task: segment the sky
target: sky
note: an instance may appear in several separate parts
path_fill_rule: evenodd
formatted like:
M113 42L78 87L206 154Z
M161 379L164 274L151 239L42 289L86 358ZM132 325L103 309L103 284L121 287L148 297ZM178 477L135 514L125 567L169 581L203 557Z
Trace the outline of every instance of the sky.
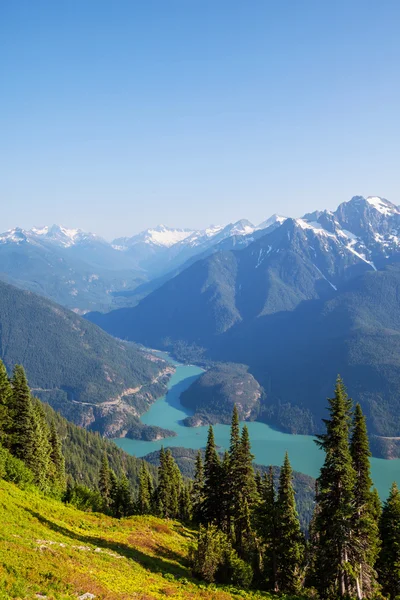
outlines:
M400 135L400 1L392 0L5 0L0 1L0 229L57 223L92 231L109 239L121 235L130 235L159 223L179 227L199 228L246 218L257 224L275 212L296 217L315 209L332 208L356 195L380 195L400 205L399 151Z

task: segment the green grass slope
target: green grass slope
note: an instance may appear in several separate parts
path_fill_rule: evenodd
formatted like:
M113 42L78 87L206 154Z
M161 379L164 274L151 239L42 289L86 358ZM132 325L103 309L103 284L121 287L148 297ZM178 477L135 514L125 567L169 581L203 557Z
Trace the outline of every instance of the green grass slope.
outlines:
M186 557L189 545L193 538L193 532L176 522L162 520L152 517L132 517L119 521L103 515L82 512L74 508L18 488L12 484L0 480L0 600L14 599L27 600L45 597L49 600L74 600L86 594L94 594L87 597L105 600L159 600L167 598L182 599L226 600L244 598L268 598L266 594L227 590L192 580Z

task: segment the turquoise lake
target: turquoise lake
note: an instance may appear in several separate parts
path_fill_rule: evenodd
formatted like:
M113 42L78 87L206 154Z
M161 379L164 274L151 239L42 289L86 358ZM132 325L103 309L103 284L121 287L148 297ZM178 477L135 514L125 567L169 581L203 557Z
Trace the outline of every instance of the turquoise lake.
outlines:
M169 382L167 395L156 401L140 419L145 424L158 426L175 431L177 436L153 442L134 440L123 438L114 440L117 445L131 455L141 457L164 446L178 446L196 449L203 448L206 443L208 427L189 428L182 425L182 420L192 413L180 404L180 396L203 371L199 367L179 364L163 353L158 353L177 368ZM255 461L263 465L281 465L286 451L288 451L291 463L294 470L316 477L322 464L324 456L322 451L317 448L312 436L294 435L280 432L261 422L247 422ZM400 485L400 459L390 460L371 458L373 480L382 498L386 497L392 481L397 481ZM218 425L214 427L216 443L222 451L229 447L230 426L226 425Z

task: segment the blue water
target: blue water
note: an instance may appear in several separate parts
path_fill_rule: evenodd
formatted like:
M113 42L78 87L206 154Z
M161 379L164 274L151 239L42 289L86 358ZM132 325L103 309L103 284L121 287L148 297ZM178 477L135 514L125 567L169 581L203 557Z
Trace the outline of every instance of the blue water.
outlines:
M178 446L196 449L205 447L208 427L189 428L182 425L182 420L192 413L180 404L180 395L204 372L199 367L177 363L165 354L159 353L177 368L169 382L168 393L153 404L147 413L142 416L141 421L146 424L158 426L175 431L177 436L152 442L133 440L125 438L115 440L115 443L129 454L141 457L164 446ZM280 432L261 422L247 422L255 461L263 465L281 465L286 451L288 451L291 463L294 470L316 477L322 464L324 456L322 451L318 449L312 436L294 435ZM391 483L396 480L400 486L400 459L390 460L372 458L371 463L373 480L382 498L387 496ZM230 427L226 425L216 425L214 429L216 443L222 451L229 447Z

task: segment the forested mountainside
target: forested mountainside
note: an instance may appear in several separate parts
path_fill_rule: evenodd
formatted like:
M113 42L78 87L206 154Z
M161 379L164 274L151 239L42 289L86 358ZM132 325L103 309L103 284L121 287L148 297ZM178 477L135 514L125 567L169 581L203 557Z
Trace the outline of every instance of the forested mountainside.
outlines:
M106 314L91 314L87 317L115 336L142 342L151 346L172 348L182 342L204 348L203 359L244 363L264 390L260 417L290 432L315 433L319 429L328 391L338 372L344 373L351 394L364 408L372 434L397 436L400 424L400 374L397 344L399 329L399 258L398 245L399 209L385 200L356 198L339 207L335 213L316 213L297 220L289 219L242 250L219 252L195 263L146 297L133 309L122 309ZM186 402L193 393L192 404L198 384L186 393Z
M171 369L164 361L130 344L115 339L74 313L30 292L23 291L0 281L0 356L10 373L15 363L23 363L35 395L49 403L70 420L80 425L116 437L138 423L138 415L145 411L151 402L164 393Z

